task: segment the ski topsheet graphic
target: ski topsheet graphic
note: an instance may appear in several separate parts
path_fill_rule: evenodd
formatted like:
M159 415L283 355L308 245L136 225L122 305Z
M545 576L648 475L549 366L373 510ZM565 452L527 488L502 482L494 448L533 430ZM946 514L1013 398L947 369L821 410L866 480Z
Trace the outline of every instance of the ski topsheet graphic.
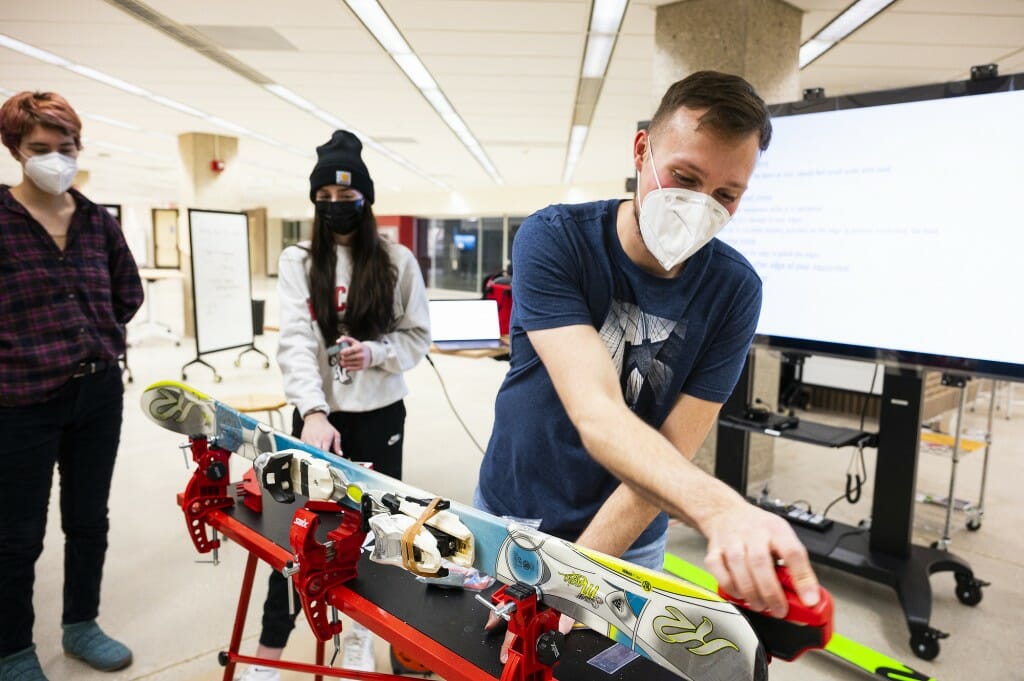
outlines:
M652 571L455 502L442 500L429 493L302 442L179 382L165 381L148 386L141 399L145 414L160 426L193 438L207 438L211 445L252 459L262 486L279 502L296 493L315 499L335 501L362 512L374 534L373 561L397 565L418 575L443 576L443 561L480 570L507 584L524 584L537 592L539 600L691 681L759 681L767 678L767 656L752 626L738 608L713 591L663 573Z
M913 669L898 661L837 633L833 632L824 650L834 656L862 670L875 677L892 681L937 681L929 675ZM717 582L710 573L672 554L666 554L664 567L667 572L711 590L717 590Z

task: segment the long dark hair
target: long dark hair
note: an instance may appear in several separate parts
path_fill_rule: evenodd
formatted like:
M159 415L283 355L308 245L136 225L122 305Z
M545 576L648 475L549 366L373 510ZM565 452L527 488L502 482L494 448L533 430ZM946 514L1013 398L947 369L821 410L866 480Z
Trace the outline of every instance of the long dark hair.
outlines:
M342 331L359 340L375 340L392 329L394 322L394 295L397 279L397 270L377 229L377 222L368 203L360 224L353 234L350 244L353 265L342 326L337 308L336 287L337 256L334 235L317 216L314 221L311 251L310 287L312 308L319 328L327 345L331 346Z

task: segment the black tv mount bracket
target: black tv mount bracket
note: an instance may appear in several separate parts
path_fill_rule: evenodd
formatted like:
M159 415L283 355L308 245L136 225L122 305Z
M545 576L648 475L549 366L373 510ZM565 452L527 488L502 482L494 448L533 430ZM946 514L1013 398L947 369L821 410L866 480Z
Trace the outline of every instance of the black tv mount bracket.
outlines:
M998 77L998 68L997 64L991 63L990 64L978 65L972 66L970 70L970 81L976 81L992 79Z

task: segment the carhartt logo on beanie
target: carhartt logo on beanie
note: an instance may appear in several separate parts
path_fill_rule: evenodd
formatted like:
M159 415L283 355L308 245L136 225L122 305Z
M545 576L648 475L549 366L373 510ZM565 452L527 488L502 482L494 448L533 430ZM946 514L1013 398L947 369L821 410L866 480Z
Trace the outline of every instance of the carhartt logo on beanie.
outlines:
M317 162L310 176L310 200L315 203L316 190L327 185L340 185L349 186L361 192L368 204L374 204L374 185L367 169L361 158L362 142L353 134L344 130L336 130L330 140L317 148Z

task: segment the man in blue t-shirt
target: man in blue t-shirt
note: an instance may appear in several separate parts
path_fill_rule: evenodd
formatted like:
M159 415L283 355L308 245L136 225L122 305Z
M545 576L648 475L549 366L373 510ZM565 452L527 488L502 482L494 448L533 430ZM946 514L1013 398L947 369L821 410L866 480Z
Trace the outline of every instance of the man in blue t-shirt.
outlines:
M743 78L714 72L698 72L670 86L648 128L636 134L632 150L638 178L635 199L549 206L524 221L513 242L513 300L510 369L497 396L495 425L481 469L475 503L486 510L539 525L546 532L659 570L663 560L668 513L697 528L708 539L707 565L725 590L780 617L786 614L787 604L773 568L777 559L786 561L804 604L817 603L817 582L803 547L786 521L751 505L729 487L690 463L737 381L754 334L761 303L761 281L749 262L734 249L714 237L737 209L760 153L768 146L772 130L766 104Z

